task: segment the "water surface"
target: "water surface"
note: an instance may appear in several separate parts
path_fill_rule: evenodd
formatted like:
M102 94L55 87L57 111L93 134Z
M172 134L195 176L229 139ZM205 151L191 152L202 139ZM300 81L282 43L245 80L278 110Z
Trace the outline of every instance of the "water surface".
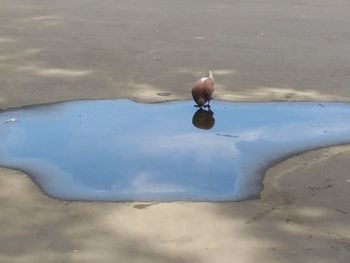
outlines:
M212 112L194 109L192 101L151 104L143 104L125 100L98 100L96 101L77 101L5 111L0 113L0 165L26 171L47 195L66 200L82 200L121 201L129 200L148 201L173 201L177 200L214 201L242 200L257 197L262 188L263 171L272 163L297 153L326 146L350 142L350 108L349 104L333 103L239 103L213 101Z

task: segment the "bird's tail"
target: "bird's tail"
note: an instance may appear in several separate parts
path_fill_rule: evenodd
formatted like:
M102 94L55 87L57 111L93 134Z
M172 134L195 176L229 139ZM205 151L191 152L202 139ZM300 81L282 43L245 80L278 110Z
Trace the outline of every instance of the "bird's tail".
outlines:
M211 70L209 70L209 77L213 79L213 75Z

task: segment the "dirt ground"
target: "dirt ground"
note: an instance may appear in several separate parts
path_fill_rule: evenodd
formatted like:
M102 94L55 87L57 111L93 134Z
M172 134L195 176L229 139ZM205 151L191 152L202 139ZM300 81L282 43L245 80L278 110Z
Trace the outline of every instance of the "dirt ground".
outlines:
M190 98L190 89L196 79L209 69L213 70L216 83L215 99L240 100L244 101L295 100L350 101L350 33L350 2L345 0L295 1L225 1L198 1L126 0L118 1L68 0L56 1L32 0L0 0L0 109L67 100L123 97L148 102ZM350 146L338 146L309 152L287 160L267 170L261 199L239 202L215 203L94 203L59 201L44 195L26 175L14 170L0 169L0 262L240 262L244 263L257 262L350 262Z

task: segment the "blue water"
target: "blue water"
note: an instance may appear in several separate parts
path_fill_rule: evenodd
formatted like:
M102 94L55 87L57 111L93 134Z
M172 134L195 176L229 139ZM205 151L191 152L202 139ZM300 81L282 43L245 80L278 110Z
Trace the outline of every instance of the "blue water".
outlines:
M192 101L151 104L143 104L125 100L98 100L96 101L77 101L5 111L0 113L0 165L18 169L28 173L44 192L53 197L66 200L88 200L117 201L135 200L142 201L208 200L213 201L241 200L257 197L262 189L264 170L273 163L296 153L326 146L350 142L350 105L337 103L240 103L213 101L211 111L198 110L194 108Z

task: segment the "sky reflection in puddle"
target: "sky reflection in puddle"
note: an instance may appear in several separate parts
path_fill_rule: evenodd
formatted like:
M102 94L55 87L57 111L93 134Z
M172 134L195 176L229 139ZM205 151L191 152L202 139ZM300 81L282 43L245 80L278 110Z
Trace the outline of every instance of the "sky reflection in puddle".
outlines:
M63 200L140 201L174 201L178 200L217 201L242 200L258 196L261 190L264 170L272 163L297 153L326 146L350 142L350 105L338 103L240 103L213 101L212 112L196 111L191 101L150 104L137 103L127 100L98 100L96 101L77 101L5 111L0 113L0 165L19 169L28 173L39 186L49 195Z

